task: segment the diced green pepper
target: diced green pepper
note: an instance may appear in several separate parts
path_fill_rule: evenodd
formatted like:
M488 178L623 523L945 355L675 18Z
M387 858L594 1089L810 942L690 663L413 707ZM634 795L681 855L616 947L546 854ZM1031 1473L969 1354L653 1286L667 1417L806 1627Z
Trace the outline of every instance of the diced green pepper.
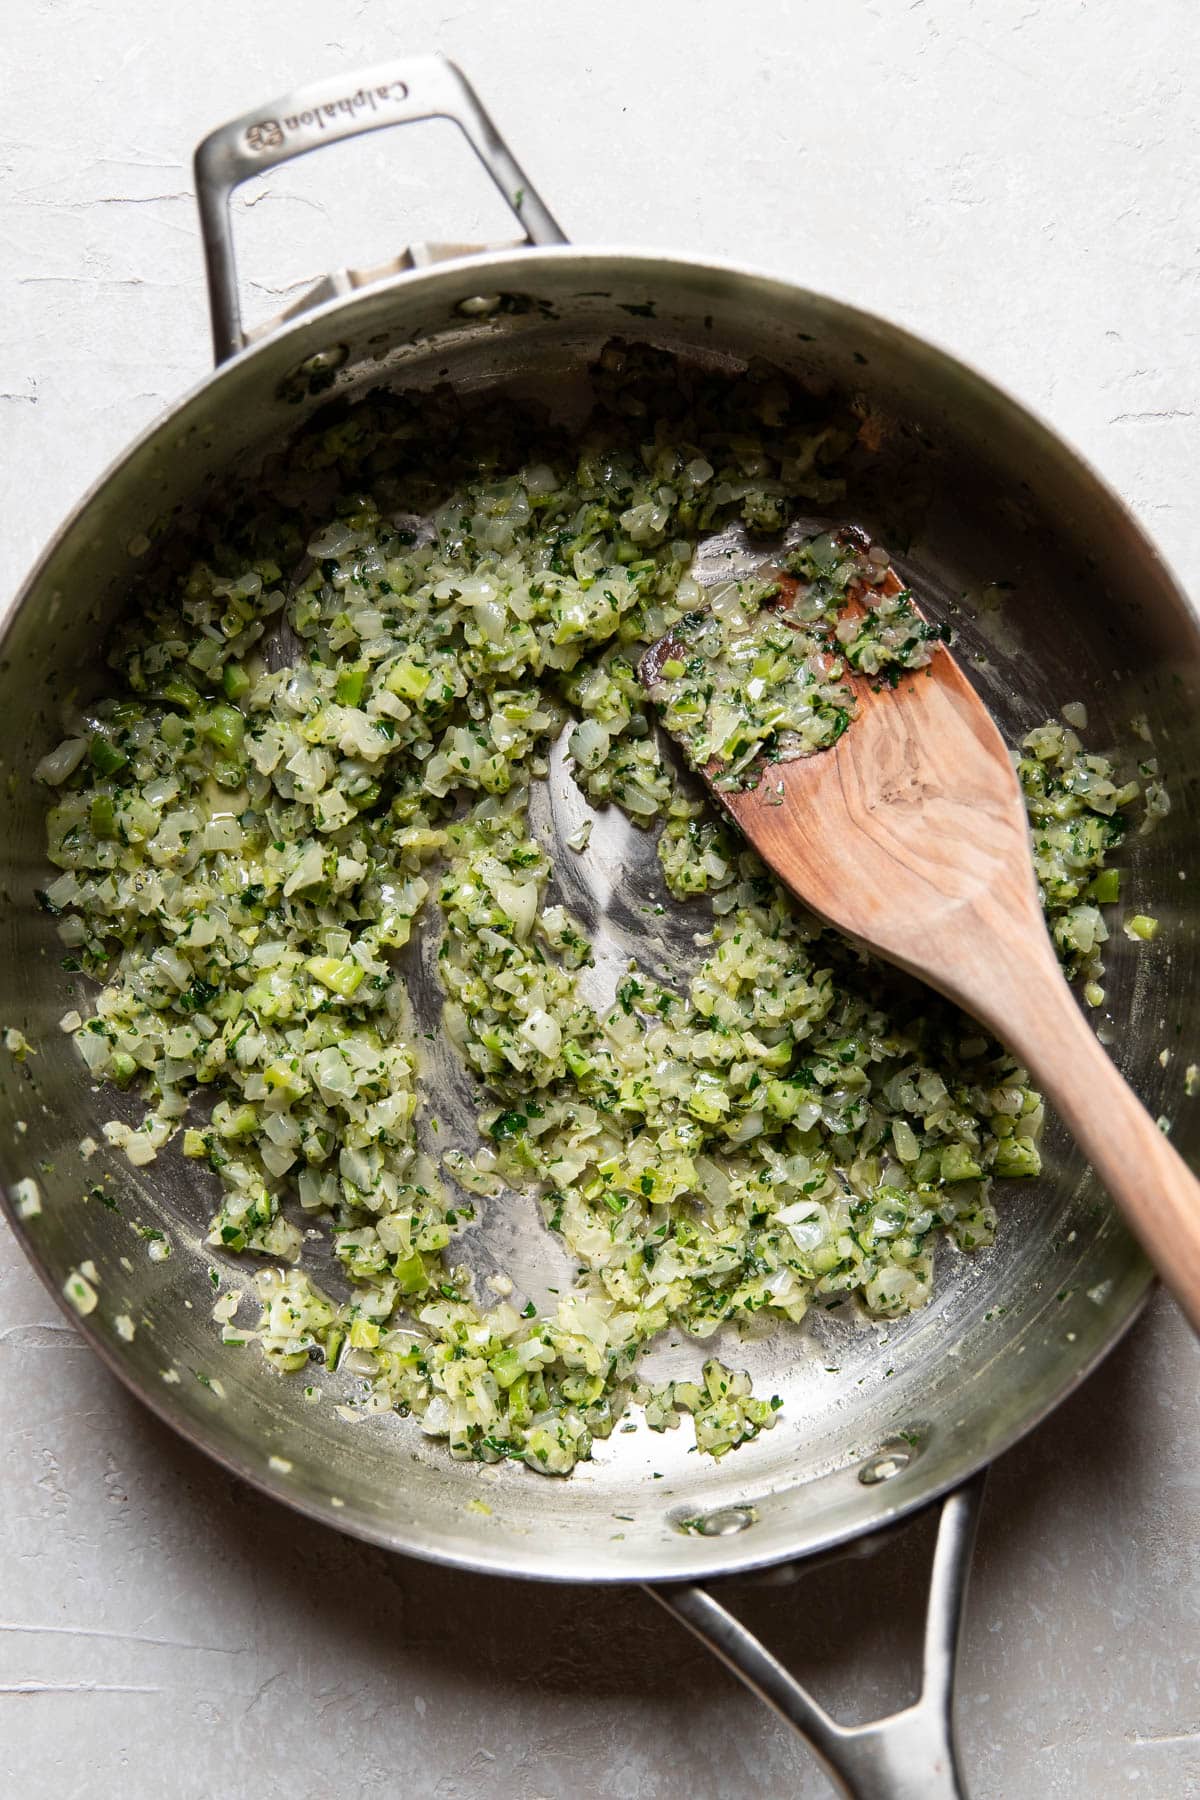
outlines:
M525 1372L517 1350L511 1347L507 1347L491 1358L490 1367L497 1384L503 1389L509 1389Z
M308 1092L308 1085L299 1070L297 1058L294 1066L292 1061L279 1060L267 1065L263 1072L263 1078L268 1088L291 1097L300 1097Z
M222 684L223 690L229 700L236 703L242 699L251 687L251 678L243 666L236 663L226 663L222 673Z
M201 735L218 747L231 751L239 749L244 738L245 722L243 714L237 708L224 704L217 704L198 718L198 729Z
M1089 890L1091 896L1098 904L1109 904L1118 900L1120 891L1120 871L1116 869L1105 869L1094 877Z
M401 1294L408 1298L424 1292L429 1287L429 1279L423 1260L418 1253L412 1252L407 1257L397 1258L392 1262L391 1268Z
M402 698L420 699L428 688L433 675L429 669L415 663L406 657L392 669L386 677L384 685L391 692Z
M1033 1178L1041 1172L1041 1159L1037 1146L1030 1138L1015 1136L1002 1139L998 1144L994 1164L995 1174L1006 1177Z
M358 707L362 697L366 676L366 670L360 667L340 670L337 678L335 694L337 703L350 707Z
M362 966L352 958L338 959L327 956L320 956L307 959L305 967L309 973L331 991L345 998L353 996L363 980L365 972Z
M158 696L162 701L178 706L190 715L196 713L201 703L199 694L195 687L182 676L173 675L160 688Z
M128 763L128 757L125 752L98 733L91 738L89 752L91 763L101 775L106 776L114 774Z
M951 1143L942 1148L940 1163L940 1173L943 1181L954 1182L981 1178L982 1170L969 1147L962 1143Z
M530 1382L528 1374L523 1374L508 1387L508 1416L514 1424L521 1425L529 1422L533 1415L533 1410L530 1401Z

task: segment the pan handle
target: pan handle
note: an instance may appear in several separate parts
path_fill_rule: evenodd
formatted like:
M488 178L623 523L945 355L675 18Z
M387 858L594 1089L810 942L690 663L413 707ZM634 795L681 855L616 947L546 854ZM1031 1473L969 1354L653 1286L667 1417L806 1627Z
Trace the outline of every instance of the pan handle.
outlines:
M708 1647L753 1692L791 1725L813 1750L838 1793L850 1800L966 1800L966 1789L959 1762L953 1714L954 1675L971 1558L987 1470L979 1472L942 1502L927 1603L921 1692L913 1706L853 1728L838 1724L764 1646L704 1587L686 1583L647 1587L647 1592Z
M510 152L469 83L455 65L438 54L399 60L348 76L307 85L216 129L199 146L193 159L212 321L215 360L219 364L243 348L248 340L241 319L229 200L237 186L259 173L327 144L391 125L436 118L449 119L459 127L523 229L525 242L536 245L564 243L564 234Z

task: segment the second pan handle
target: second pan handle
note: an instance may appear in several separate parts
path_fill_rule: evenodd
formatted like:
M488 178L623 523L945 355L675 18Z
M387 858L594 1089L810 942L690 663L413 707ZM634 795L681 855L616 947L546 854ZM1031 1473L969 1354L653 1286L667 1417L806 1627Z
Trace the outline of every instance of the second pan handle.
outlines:
M403 59L346 77L336 77L300 88L213 131L196 149L194 167L212 317L215 360L219 364L243 348L247 341L241 317L229 200L238 185L268 169L327 144L393 125L437 118L450 119L462 132L522 227L526 242L537 245L565 243L564 234L512 155L469 83L453 63L435 55Z
M784 1719L812 1748L839 1794L850 1800L968 1800L956 1746L953 1709L954 1675L969 1572L986 1472L975 1475L942 1502L927 1603L921 1691L914 1705L859 1726L841 1726L725 1606L702 1586L685 1583L648 1587L646 1591L710 1649L745 1685Z

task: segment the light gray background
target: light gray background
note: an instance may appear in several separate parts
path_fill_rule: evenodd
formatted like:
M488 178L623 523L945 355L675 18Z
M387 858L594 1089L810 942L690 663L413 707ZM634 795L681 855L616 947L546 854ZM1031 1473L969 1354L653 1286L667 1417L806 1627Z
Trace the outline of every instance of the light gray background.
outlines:
M157 0L13 0L0 29L0 318L0 593L10 593L57 520L131 435L204 372L208 344L188 158L205 129L299 81L411 51L441 48L462 61L572 238L707 251L759 263L887 313L952 346L1048 415L1133 502L1195 593L1199 591L1200 26L1193 0L856 0L524 1L270 0L165 7ZM25 1800L304 1800L324 1794L504 1800L738 1800L829 1793L800 1745L638 1595L488 1582L392 1559L297 1520L212 1470L143 1413L76 1342L5 1236L0 1246L0 1788ZM960 1727L977 1800L1091 1800L1129 1793L1165 1800L1200 1794L1196 1513L1200 1460L1197 1349L1171 1304L1161 1298L1097 1377L995 1471L985 1513L961 1676ZM329 265L379 262L410 238L508 235L450 127L431 126L339 148L269 178L238 209L250 314L265 318ZM846 1717L903 1694L925 1543L919 1528L885 1563L824 1570L791 1589L747 1592L746 1613Z

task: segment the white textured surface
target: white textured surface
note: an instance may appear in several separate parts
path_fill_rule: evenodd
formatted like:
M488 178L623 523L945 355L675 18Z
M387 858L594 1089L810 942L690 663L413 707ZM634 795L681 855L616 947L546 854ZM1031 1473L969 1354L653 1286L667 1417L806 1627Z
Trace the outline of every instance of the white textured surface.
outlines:
M207 341L189 164L191 144L211 125L301 80L413 50L444 49L464 64L574 239L659 244L753 260L888 313L964 353L1049 416L1133 502L1193 590L1200 586L1200 344L1200 18L1191 0L877 0L607 1L607 5L294 0L165 8L151 0L22 0L0 27L6 94L0 129L1 590L9 593L58 519L131 435L204 372ZM0 1263L0 1791L28 1800L266 1800L402 1793L416 1800L683 1800L828 1794L804 1750L640 1596L488 1582L387 1558L301 1522L220 1476L143 1414L75 1341L5 1238ZM960 1722L976 1800L1079 1800L1132 1793L1167 1800L1200 1794L1197 1348L1162 1297L1098 1376L995 1472L987 1502L961 1677ZM238 209L249 311L266 317L328 265L379 261L411 236L504 236L504 222L448 127L351 144L276 175ZM917 1533L885 1570L846 1565L744 1600L747 1614L845 1717L898 1697L920 1589Z

